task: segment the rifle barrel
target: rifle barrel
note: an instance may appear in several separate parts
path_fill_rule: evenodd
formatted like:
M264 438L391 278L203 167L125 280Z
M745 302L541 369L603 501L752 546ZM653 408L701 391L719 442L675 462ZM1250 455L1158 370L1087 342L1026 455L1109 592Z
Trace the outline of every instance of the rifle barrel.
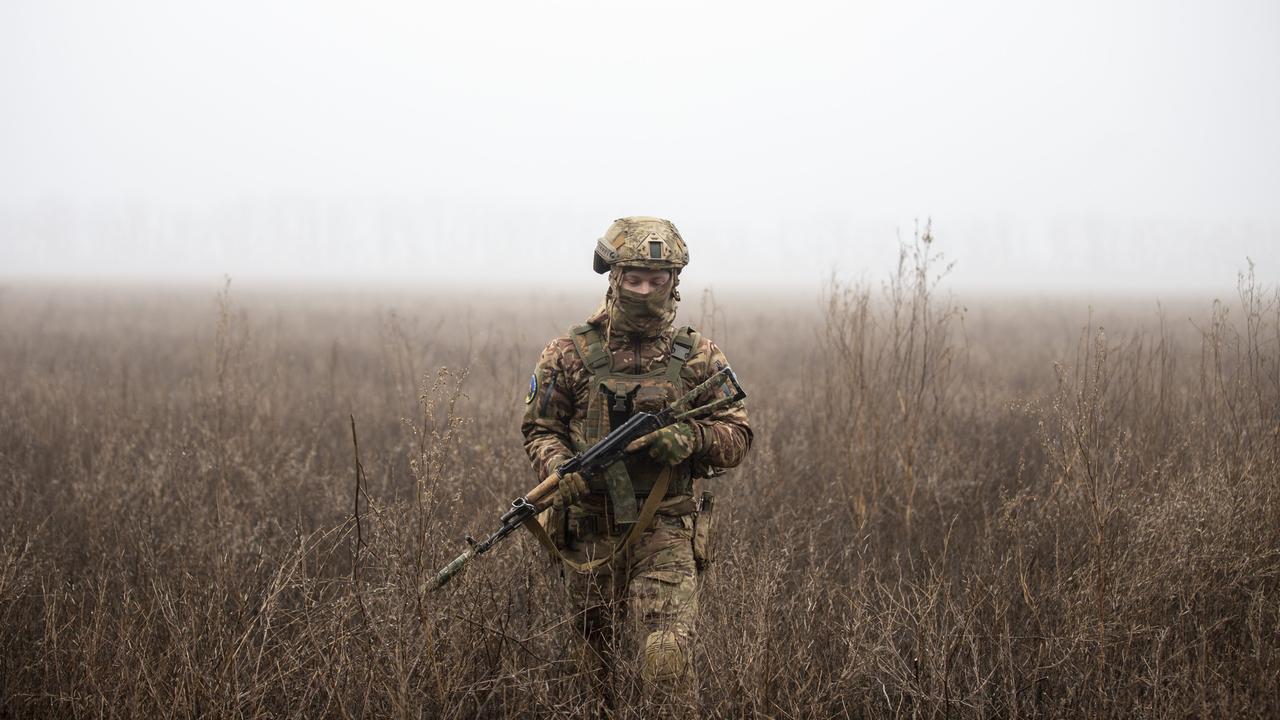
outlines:
M473 548L469 548L464 552L439 571L435 577L433 589L438 589L442 587L451 580L454 575L461 571L466 564L476 553Z

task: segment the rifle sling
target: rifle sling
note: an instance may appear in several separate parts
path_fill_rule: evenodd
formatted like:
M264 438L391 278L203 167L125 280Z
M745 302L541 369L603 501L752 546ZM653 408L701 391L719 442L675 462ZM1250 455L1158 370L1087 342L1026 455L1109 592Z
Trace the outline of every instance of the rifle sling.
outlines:
M625 537L607 556L580 563L569 559L553 542L535 516L530 516L522 524L549 552L553 560L557 558L573 570L580 572L590 572L609 562L621 552L625 552L647 529L666 494L672 475L672 468L668 466L663 468L652 490L642 506L635 523L630 526Z

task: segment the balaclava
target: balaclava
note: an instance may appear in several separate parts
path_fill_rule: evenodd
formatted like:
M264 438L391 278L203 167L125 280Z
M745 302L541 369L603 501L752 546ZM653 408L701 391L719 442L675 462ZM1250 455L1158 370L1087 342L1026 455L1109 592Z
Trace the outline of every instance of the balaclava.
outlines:
M604 303L608 316L608 329L610 334L639 335L643 337L655 337L671 326L675 318L677 303L681 299L678 291L679 275L678 271L671 271L671 281L659 289L643 295L622 287L622 276L627 268L616 266L610 269L609 284Z

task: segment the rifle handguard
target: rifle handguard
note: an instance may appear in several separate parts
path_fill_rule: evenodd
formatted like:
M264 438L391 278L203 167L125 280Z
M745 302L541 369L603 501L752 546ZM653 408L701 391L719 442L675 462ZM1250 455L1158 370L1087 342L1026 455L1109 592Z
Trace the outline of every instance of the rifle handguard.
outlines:
M543 508L548 504L541 501L553 494L557 487L561 476L559 472L554 472L525 495L525 499L529 502Z

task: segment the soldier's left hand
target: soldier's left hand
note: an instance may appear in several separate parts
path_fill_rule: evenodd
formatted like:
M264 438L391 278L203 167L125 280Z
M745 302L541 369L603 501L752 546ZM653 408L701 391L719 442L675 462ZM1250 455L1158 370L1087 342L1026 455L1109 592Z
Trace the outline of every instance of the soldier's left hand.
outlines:
M627 446L627 452L635 452L647 447L649 456L657 463L667 465L676 465L684 461L699 449L700 433L689 422L682 422L655 431L634 441Z

